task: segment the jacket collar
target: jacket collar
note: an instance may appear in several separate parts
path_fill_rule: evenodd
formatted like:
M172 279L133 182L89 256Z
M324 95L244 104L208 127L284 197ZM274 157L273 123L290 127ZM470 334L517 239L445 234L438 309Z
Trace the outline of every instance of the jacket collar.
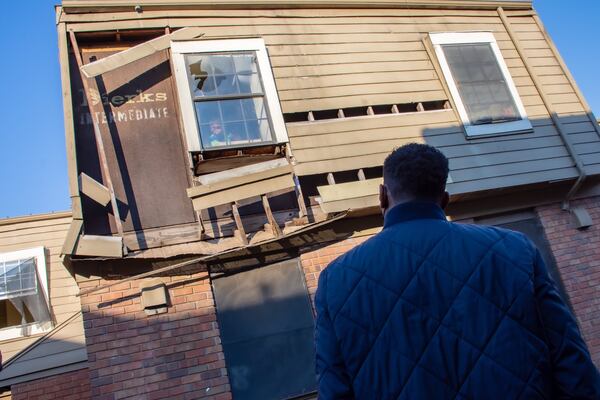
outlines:
M446 216L444 212L437 204L430 202L424 202L414 201L399 204L388 210L384 218L384 229L399 223L419 219L437 219L446 220Z

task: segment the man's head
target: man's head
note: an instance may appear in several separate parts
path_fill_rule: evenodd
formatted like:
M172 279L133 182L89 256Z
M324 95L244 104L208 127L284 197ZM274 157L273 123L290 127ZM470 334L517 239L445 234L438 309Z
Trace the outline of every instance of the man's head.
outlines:
M449 197L445 189L449 169L447 158L437 149L428 145L412 143L395 149L385 160L383 168L384 183L380 188L380 201L382 211L385 215L386 210L398 204L410 201L428 201L438 203L443 209L447 205Z

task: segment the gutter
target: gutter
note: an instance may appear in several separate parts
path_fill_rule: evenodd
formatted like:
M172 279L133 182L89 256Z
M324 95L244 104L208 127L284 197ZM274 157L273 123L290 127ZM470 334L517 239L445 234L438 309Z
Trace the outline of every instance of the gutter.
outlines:
M131 11L142 12L147 10L172 9L205 9L226 8L233 9L266 8L276 9L291 8L363 8L367 9L378 8L426 8L463 9L481 9L494 10L498 7L514 10L532 10L532 0L377 0L373 1L357 0L220 0L216 1L198 0L143 0L133 1L111 0L63 0L62 5L65 13L81 13L119 11Z
M543 86L534 71L506 15L502 7L498 7L497 11L508 34L524 64L545 106L569 154L573 160L579 175L576 181L566 195L562 205L562 210L570 210L570 202L574 197L579 189L587 178L584 165L576 151L565 130L563 125L553 107L552 103L544 91ZM547 35L544 36L548 42ZM553 51L555 57L557 52ZM595 125L594 120L591 124Z

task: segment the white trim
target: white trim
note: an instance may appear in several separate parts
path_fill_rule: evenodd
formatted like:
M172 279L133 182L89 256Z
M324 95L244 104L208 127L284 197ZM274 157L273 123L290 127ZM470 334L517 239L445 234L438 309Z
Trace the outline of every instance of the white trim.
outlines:
M0 262L13 261L19 259L36 258L36 266L38 275L42 278L40 284L47 304L49 304L48 287L48 279L44 246L37 247L23 250L1 253L0 254Z
M456 105L458 113L465 128L467 136L473 137L505 133L515 133L531 131L532 127L525 110L524 106L492 32L442 32L438 33L430 33L430 37L444 76ZM469 43L489 43L502 73L515 104L521 120L501 123L482 125L472 125L449 66L442 48L443 44L467 44Z
M256 51L259 72L262 82L271 124L273 130L275 143L287 143L288 139L286 128L266 47L263 39L232 39L230 40L203 40L179 42L172 42L171 47L175 72L176 83L179 95L179 103L189 151L198 151L202 150L194 106L192 101L193 95L189 86L184 54L194 53L244 51Z
M46 266L45 250L43 246L10 252L0 253L0 262L11 261L21 259L36 258L36 263L37 275L40 277L39 282L47 306L50 307L48 285L47 264ZM46 332L52 329L53 325L51 321L45 321L0 329L0 341L38 334Z
M39 323L33 323L16 326L0 329L0 341L10 340L22 337L26 337L40 334L45 333L49 331L54 327L51 321L46 321Z

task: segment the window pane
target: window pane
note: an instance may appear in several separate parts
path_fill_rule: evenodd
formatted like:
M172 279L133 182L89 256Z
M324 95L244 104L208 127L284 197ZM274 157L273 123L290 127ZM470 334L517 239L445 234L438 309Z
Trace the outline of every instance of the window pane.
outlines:
M242 99L242 105L244 114L247 119L266 119L267 117L266 105L263 98L251 98L249 99Z
M269 123L265 118L261 120L252 120L246 121L246 123L248 134L248 138L250 142L254 142L267 141L271 139L271 133Z
M0 298L4 299L12 297L37 293L37 286L35 262L34 259L27 259L25 260L13 260L2 263L0 263Z
M273 141L263 99L259 97L257 98L205 101L197 101L195 104L202 144L206 148L228 146L238 146Z
M243 94L262 94L262 88L256 64L256 57L254 53L239 53L231 54L223 53L221 54L195 54L186 56L186 62L192 92L195 97L229 96Z
M458 89L470 121L474 125L515 121L521 119L518 110L490 45L486 44L454 44L441 46Z

